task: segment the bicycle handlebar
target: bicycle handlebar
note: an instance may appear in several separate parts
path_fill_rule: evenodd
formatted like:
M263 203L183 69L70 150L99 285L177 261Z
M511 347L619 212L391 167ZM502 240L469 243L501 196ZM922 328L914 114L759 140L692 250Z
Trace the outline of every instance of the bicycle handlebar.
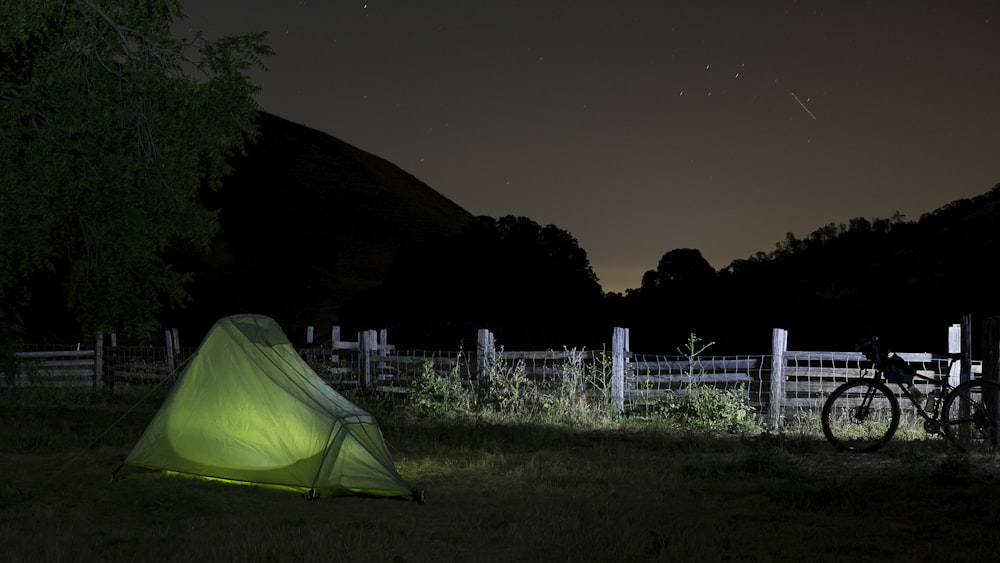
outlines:
M880 365L884 360L888 359L888 354L883 351L879 345L879 340L877 336L872 336L859 342L856 346L856 351L860 352L870 361L876 364L876 366Z
M873 336L860 342L856 347L873 365L876 370L883 373L890 382L911 384L916 372L908 363L896 354L890 354L887 348L880 345L878 337Z

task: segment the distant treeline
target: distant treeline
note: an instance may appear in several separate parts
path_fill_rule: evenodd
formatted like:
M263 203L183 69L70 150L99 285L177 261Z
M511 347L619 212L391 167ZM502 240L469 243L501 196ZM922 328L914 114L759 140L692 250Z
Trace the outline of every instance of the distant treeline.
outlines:
M265 314L276 319L294 341L304 340L306 326L341 325L347 335L356 330L389 328L392 341L403 348L450 349L474 347L477 329L490 329L507 350L578 348L599 349L609 343L613 326L629 327L633 352L670 354L693 333L714 344L713 353L768 353L772 328L790 329L793 349L846 349L873 331L905 351L943 351L944 328L969 312L975 322L1000 312L1000 299L994 275L1000 255L1000 186L979 197L954 202L913 222L902 217L862 218L825 226L802 238L791 233L771 251L738 260L717 272L695 248L666 249L660 261L642 277L639 287L620 294L604 294L585 251L569 232L522 217L475 217L396 165L319 131L264 113L259 114L260 137L241 155L232 156L232 171L218 191L205 189L199 198L207 213L218 218L219 231L205 247L176 240L149 259L170 266L174 291L154 298L131 291L133 281L159 286L163 280L141 268L108 270L84 300L72 289L86 268L73 266L95 261L103 255L64 248L53 254L51 266L21 273L15 266L37 262L20 238L8 237L21 258L10 264L0 301L0 347L15 337L31 343L71 343L89 339L81 311L95 311L120 324L105 330L139 342L159 340L164 328L179 327L182 341L196 344L218 318L239 313ZM19 224L48 245L59 232L27 222ZM126 329L136 313L157 311L156 322L140 323L144 331ZM149 247L123 237L130 255L147 256ZM132 211L109 195L102 208L126 214ZM43 202L24 191L25 202ZM130 221L124 220L101 220L109 226Z
M508 349L557 348L561 346L598 348L609 341L612 325L631 328L631 349L669 353L693 332L714 344L716 353L764 353L770 349L771 328L786 328L796 335L795 349L849 349L861 338L875 332L902 350L945 351L944 328L969 312L975 320L1000 313L1000 286L995 277L1000 254L1000 183L981 197L956 201L913 222L897 214L890 218L855 218L844 224L829 224L800 239L791 232L770 252L760 252L716 272L696 249L674 249L665 253L655 268L644 275L640 287L621 294L603 294L586 255L572 235L551 225L543 227L525 217L480 218L458 235L413 246L399 252L384 284L361 295L340 310L341 323L391 329L399 345L442 348L473 344L475 328L489 327Z

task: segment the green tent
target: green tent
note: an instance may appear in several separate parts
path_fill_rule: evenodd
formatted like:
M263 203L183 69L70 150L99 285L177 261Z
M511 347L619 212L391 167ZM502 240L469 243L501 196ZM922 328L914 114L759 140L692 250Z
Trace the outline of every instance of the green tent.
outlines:
M396 471L376 419L328 386L299 356L278 324L267 316L239 315L220 319L209 332L123 464L192 476L293 490L311 497L350 494L405 497L413 492Z

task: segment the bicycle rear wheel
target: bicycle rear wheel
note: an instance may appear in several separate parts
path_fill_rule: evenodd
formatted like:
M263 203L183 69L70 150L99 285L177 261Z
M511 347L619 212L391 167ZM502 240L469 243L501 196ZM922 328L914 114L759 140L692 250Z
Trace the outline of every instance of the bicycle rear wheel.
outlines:
M942 420L942 429L945 435L962 450L972 453L992 453L997 451L998 431L997 409L1000 402L1000 384L992 381L972 380L959 385L948 394L943 405Z
M827 399L823 407L821 418L823 431L828 441L838 449L859 452L868 452L875 451L891 439L898 427L900 416L900 409L897 399L886 385L872 381L858 380L847 382L834 390Z

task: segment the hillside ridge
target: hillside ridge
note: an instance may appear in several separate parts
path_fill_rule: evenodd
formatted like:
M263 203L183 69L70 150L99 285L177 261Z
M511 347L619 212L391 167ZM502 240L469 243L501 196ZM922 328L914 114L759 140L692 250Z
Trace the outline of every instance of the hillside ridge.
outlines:
M217 193L205 194L205 204L219 211L221 230L207 256L192 255L186 265L196 276L190 290L195 301L183 310L168 313L173 324L190 324L194 330L206 330L214 320L228 314L250 312L273 316L282 326L325 325L335 324L337 308L360 292L381 283L395 253L406 246L456 234L475 217L400 167L328 134L265 112L260 113L260 137L247 147L246 155L232 158L234 170Z

